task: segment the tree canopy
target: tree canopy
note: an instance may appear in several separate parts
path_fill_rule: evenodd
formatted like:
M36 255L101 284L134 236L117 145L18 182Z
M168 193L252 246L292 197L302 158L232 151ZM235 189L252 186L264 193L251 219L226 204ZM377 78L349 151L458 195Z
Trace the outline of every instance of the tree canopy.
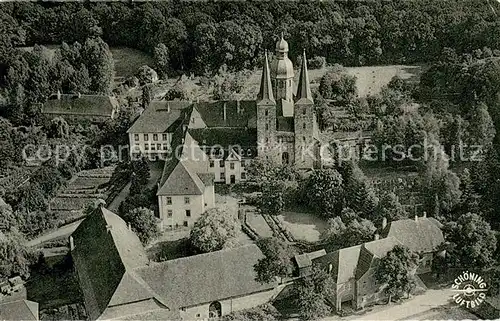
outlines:
M190 233L190 240L192 245L198 252L205 253L220 250L230 245L232 240L235 238L239 229L239 223L234 216L229 213L224 209L218 208L212 208L203 213L195 223Z

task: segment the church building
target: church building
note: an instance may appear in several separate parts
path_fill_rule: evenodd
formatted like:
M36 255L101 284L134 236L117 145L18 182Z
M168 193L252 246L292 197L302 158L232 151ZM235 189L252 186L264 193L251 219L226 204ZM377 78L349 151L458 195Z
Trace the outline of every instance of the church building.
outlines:
M246 180L248 167L256 157L279 165L294 166L299 169L311 169L321 166L319 133L309 79L306 56L304 51L296 92L294 96L294 67L288 56L288 43L281 37L276 45L276 57L270 64L266 51L259 92L256 100L216 101L201 102L167 101L153 101L128 130L131 155L133 157L143 156L152 160L165 160L165 167L158 188L159 217L164 227L186 226L190 228L202 213L214 206L214 183L234 184Z

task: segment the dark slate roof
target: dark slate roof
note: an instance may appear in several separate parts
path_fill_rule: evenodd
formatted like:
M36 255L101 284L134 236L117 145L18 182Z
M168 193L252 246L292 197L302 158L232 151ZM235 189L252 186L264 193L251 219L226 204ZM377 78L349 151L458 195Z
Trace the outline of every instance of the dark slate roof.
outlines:
M444 242L443 234L436 220L432 218L418 217L416 221L413 219L404 219L390 222L381 234L384 237L393 237L400 241L404 245L414 252L431 252L437 249L440 244Z
M46 102L43 104L42 113L51 114L73 114L99 116L111 116L113 111L119 107L116 98L103 95L79 95L81 96L75 95L62 94L59 100L55 94Z
M259 248L255 244L245 246L167 261L141 268L136 269L136 273L141 276L143 280L149 284L153 290L161 296L169 307L188 307L232 297L240 296L271 289L275 287L276 283L261 284L255 280L256 276L254 266L263 255Z
M203 129L189 129L189 132L196 141L198 141L201 146L210 146L221 145L225 149L232 145L237 145L245 148L257 146L257 131L253 128L205 128Z
M264 65L261 80L260 88L257 97L258 104L266 105L275 104L275 101L272 89L271 79L268 58L266 50Z
M305 51L303 53L301 70L300 72L297 91L296 100L296 104L313 104L313 98L310 86L309 77L307 67L307 60L306 56Z
M24 320L22 321L34 320L39 321L38 303L32 301L26 300L19 300L3 303L0 302L0 320L17 321Z
M127 133L156 133L173 132L180 124L185 109L191 105L191 102L181 101L152 101L150 104L128 130Z
M256 101L216 101L214 102L200 102L195 104L195 107L208 127L245 127L256 128ZM225 111L226 119L224 119L224 109Z
M78 273L81 287L86 305L98 307L96 311L92 311L91 319L96 319L106 308L111 300L116 297L115 302L124 301L119 297L133 289L133 291L125 296L135 295L139 293L138 288L135 283L124 277L126 270L135 268L147 264L148 260L143 247L136 234L128 229L127 225L119 216L101 207L96 210L83 221L72 235L75 247L72 253L73 260Z

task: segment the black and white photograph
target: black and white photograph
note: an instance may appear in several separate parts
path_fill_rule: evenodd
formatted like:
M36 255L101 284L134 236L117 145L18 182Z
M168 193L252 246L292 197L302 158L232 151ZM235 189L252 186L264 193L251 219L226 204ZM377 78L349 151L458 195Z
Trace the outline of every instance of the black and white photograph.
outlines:
M0 0L0 321L74 321L119 320L142 321L267 321L500 320L500 0Z

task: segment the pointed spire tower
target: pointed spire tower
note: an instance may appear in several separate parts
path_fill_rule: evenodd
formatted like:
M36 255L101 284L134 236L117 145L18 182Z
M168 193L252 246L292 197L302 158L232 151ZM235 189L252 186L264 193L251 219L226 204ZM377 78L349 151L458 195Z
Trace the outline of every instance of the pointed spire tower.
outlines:
M273 148L269 148L274 144L276 136L276 110L277 108L272 86L269 64L266 50L265 56L260 88L257 98L256 104L257 122L257 132L258 156L267 158L272 161L274 161Z
M313 103L313 99L311 90L310 85L307 66L307 60L306 56L305 49L304 50L302 60L302 64L299 79L296 98L296 102L299 102L301 100L307 100L308 103Z
M298 168L313 168L317 162L317 150L317 143L319 135L315 112L314 111L314 103L309 81L306 56L304 51L303 56L296 97L295 96L294 113L295 153L295 166Z
M271 77L267 53L267 49L265 52L265 58L263 70L261 79L260 90L257 97L257 100L259 104L266 104L270 103L275 104L275 101L272 89Z

